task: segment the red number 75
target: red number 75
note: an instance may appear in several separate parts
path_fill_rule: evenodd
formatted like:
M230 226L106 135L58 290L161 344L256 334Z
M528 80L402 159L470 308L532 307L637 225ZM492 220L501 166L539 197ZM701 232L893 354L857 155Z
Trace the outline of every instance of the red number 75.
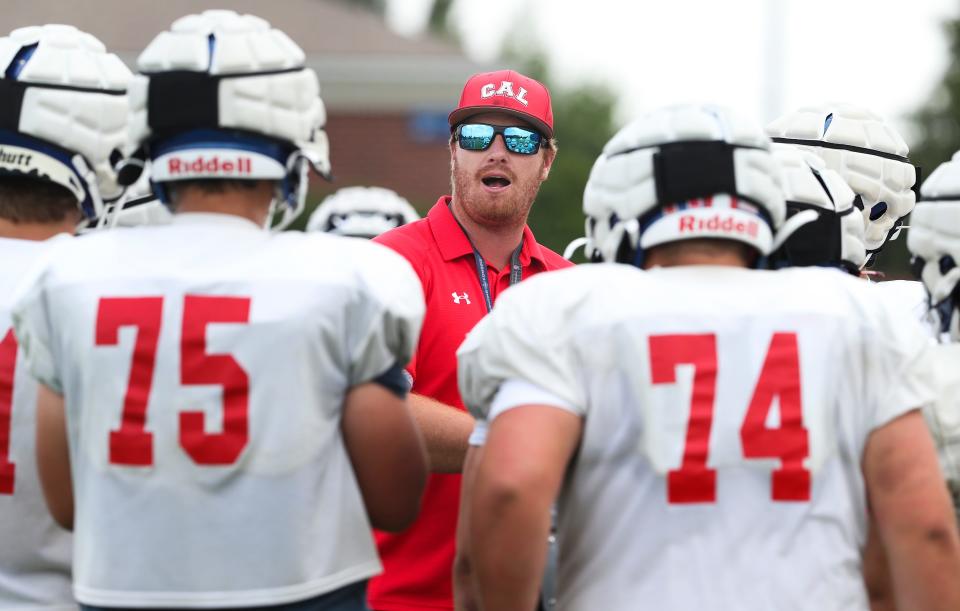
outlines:
M184 411L179 414L179 441L181 446L196 463L207 465L225 465L235 462L248 443L248 404L249 386L247 372L229 354L207 354L206 349L206 328L209 323L245 323L249 321L250 298L188 295L184 297L180 345L180 380L183 385L220 385L223 389L223 432L207 434L204 430L204 414L200 411ZM135 466L153 465L153 433L146 430L147 412L162 322L163 296L144 297L105 297L100 299L96 327L96 346L118 345L120 327L136 327L136 336L127 388L124 399L120 427L109 434L109 461L113 464Z

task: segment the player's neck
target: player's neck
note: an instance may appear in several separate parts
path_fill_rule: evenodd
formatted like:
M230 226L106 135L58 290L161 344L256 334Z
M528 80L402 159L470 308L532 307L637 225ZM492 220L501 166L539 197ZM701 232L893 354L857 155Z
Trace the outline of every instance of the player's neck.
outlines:
M511 256L520 244L523 236L524 228L526 224L525 220L516 224L492 227L477 222L456 205L455 199L451 204L451 212L466 232L474 246L486 262L501 270L509 265Z
M644 268L661 267L690 266L724 266L744 268L748 266L743 259L735 253L722 253L709 255L697 253L676 254L672 256L663 256L659 253L652 253L645 261Z
M690 266L709 266L750 267L754 264L757 257L756 252L746 245L742 243L721 239L702 238L670 242L652 247L647 251L644 264L644 268L659 267Z
M269 214L272 189L265 193L262 189L248 190L242 190L236 189L223 192L206 192L196 189L190 189L183 193L176 202L176 213L208 213L232 215L247 219L261 226L265 226Z
M77 225L74 219L67 219L61 222L43 223L15 223L7 219L0 218L0 238L42 241L61 233L73 234Z

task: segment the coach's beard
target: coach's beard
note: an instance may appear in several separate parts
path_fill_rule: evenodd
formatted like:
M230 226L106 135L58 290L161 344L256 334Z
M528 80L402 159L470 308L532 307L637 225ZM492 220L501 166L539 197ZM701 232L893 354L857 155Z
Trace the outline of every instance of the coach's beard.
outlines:
M453 197L459 207L475 222L489 228L524 226L542 182L539 178L539 171L532 176L522 179L514 173L508 173L512 183L504 193L489 193L484 187L480 176L490 168L485 168L472 176L463 171L454 159L452 166L452 177Z

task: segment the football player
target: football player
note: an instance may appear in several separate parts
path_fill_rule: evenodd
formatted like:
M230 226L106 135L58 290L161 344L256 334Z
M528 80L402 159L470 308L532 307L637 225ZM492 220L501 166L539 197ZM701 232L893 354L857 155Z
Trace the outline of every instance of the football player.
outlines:
M36 382L28 375L11 321L11 296L59 240L52 238L72 234L80 219L93 218L122 194L112 164L126 141L126 89L132 74L117 56L106 52L101 41L66 24L20 28L0 39L0 182L0 412L0 609L77 609L71 591L71 534L55 524L43 502L35 461L35 428Z
M133 169L148 160L155 191L175 212L172 224L94 233L61 245L15 308L15 324L30 370L38 380L38 465L48 505L57 521L75 532L74 593L85 609L164 608L364 609L365 581L381 569L370 529L400 530L414 519L426 476L426 454L404 400L407 386L402 370L416 343L424 308L419 280L403 259L375 244L327 235L264 231L275 208L289 222L302 207L309 167L329 174L323 107L315 73L304 66L304 52L286 36L257 17L224 10L183 17L147 45L130 88L132 141L138 151L123 169L127 182L137 178Z
M775 142L794 146L819 156L828 168L838 172L856 194L855 204L862 212L864 224L864 239L867 255L865 266L872 265L884 244L898 235L905 218L913 208L916 198L915 190L919 171L908 159L909 148L899 133L889 122L869 110L852 104L834 103L802 108L783 116L769 124L766 130ZM921 283L910 281L889 281L880 283L884 298L898 303L903 312L922 319L926 310L926 297Z
M584 196L591 249L607 262L544 275L512 289L468 337L459 351L461 391L480 423L472 441L483 444L470 497L470 545L482 606L503 611L533 607L542 570L550 504L559 499L559 610L635 609L639 601L654 601L657 609L868 609L860 567L869 499L892 564L897 601L903 608L960 609L960 539L920 407L933 398L928 340L915 321L902 321L893 307L874 296L875 286L829 269L810 267L773 271L755 270L787 232L779 166L761 129L720 108L675 107L648 114L614 135L593 167Z
M307 231L324 231L339 235L371 239L387 231L414 221L420 218L416 211L408 201L393 191L385 188L356 186L343 188L324 199L320 206L312 213L307 224Z
M779 118L768 125L766 130L774 142L794 145L823 159L827 167L839 173L858 196L857 206L861 209L865 224L865 244L868 257L874 258L886 242L898 233L904 219L911 211L915 202L915 194L912 189L917 180L917 171L907 157L909 150L903 138L892 125L871 111L851 104L835 103L802 108Z
M960 258L960 153L956 153L952 160L940 165L924 183L921 189L921 200L911 216L911 225L908 235L908 246L914 257L912 262L914 271L923 282L929 295L929 303L936 334L943 343L936 347L936 365L940 382L940 391L932 409L925 412L938 447L941 465L954 500L955 507L960 508L960 283L960 267L956 264Z

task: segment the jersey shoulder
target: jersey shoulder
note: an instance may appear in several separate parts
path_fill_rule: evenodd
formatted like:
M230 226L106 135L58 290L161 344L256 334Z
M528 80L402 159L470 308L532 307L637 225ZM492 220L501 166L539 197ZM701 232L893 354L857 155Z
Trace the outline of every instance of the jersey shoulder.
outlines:
M929 308L927 291L921 281L894 280L876 283L876 290L880 292L884 299L888 300L907 315L925 322Z
M372 239L373 243L382 245L398 253L408 260L411 264L418 268L429 259L428 252L436 244L430 228L429 219L425 217L411 223L406 224L386 232Z
M554 336L553 328L570 329L594 323L590 321L604 320L611 304L621 305L633 295L647 293L651 280L646 272L632 266L613 263L598 263L570 267L536 275L507 290L498 300L494 308L494 314L500 309L502 320L511 319L521 326L528 325L531 330L538 329L548 336Z
M405 310L419 310L422 305L422 291L419 279L408 261L390 248L363 238L348 237L319 232L286 232L291 235L276 236L284 242L281 255L281 259L295 259L302 274L306 277L328 282L335 281L349 286L360 294L377 299L389 308L400 307Z
M0 239L0 258L4 263L0 272L0 309L9 310L20 295L36 282L57 254L73 241L72 236L61 234L44 241L9 239Z

